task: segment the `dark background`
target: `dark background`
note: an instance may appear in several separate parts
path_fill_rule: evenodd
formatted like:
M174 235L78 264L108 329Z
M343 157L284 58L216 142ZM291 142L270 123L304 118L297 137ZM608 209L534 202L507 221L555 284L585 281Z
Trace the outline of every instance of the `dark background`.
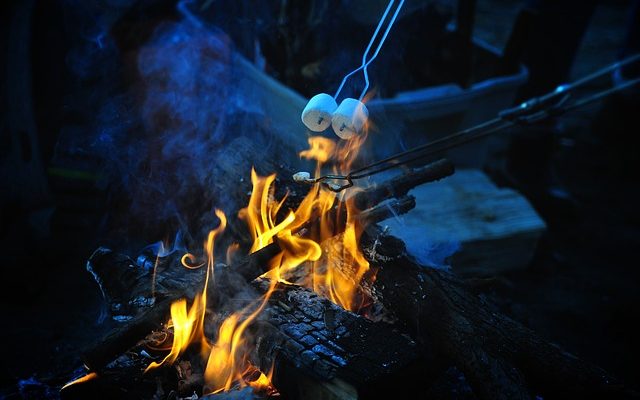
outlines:
M12 389L21 378L43 379L79 366L78 349L99 337L110 325L101 314L100 292L85 269L86 259L97 246L107 244L131 252L176 232L173 216L160 215L162 206L136 203L136 179L151 171L164 171L150 164L147 148L156 127L169 132L168 123L146 125L137 120L140 101L133 89L146 80L131 61L143 44L159 39L158 26L183 19L172 1L59 1L34 1L32 9L17 1L2 1L0 53L0 167L0 304L2 353L0 387ZM512 132L514 140L509 156L521 163L506 163L507 167L487 170L497 183L514 186L529 198L550 227L528 269L499 278L499 284L486 295L506 313L551 341L634 384L640 380L638 332L639 308L640 190L638 186L638 94L633 92L575 112L539 128L546 140L530 140L531 132ZM601 1L589 11L589 2L557 2L569 4L554 20L567 24L566 32L534 32L535 40L522 43L525 61L530 64L533 79L520 95L539 95L556 77L577 78L616 60L625 46L630 1ZM273 30L273 2L238 2L214 2L207 20L229 35L228 39L236 50L250 54L253 43L245 41L248 33L267 34ZM475 35L499 48L504 47L524 1L480 0L477 7ZM570 19L585 14L584 36L578 29L574 63L558 60L572 31ZM275 61L270 72L303 91L313 92L316 88L286 77ZM346 36L348 44L358 48L366 34ZM390 66L382 59L378 74L390 76ZM186 180L197 180L187 165L180 167ZM548 177L542 181L533 179L526 165L535 165L533 174ZM201 134L197 127L190 127L195 141ZM176 209L190 207L176 200ZM337 21L327 21L334 28Z

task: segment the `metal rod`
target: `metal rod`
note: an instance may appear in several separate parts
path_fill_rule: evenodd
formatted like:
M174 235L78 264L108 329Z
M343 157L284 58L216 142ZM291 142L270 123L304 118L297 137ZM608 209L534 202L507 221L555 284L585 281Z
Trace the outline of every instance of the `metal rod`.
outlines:
M627 89L640 83L640 77L629 80L621 84L571 102L571 92L577 88L602 76L624 66L640 60L640 54L637 54L603 68L572 83L558 86L555 90L546 94L526 101L517 106L500 112L497 117L470 128L465 129L428 143L394 155L357 169L353 170L348 175L326 175L318 178L303 180L307 183L323 183L331 190L339 192L353 185L353 180L365 178L418 160L426 157L482 138L515 125L522 124L530 124L553 116L557 116L602 99L613 94ZM348 182L341 185L334 183L328 183L324 181L341 181Z

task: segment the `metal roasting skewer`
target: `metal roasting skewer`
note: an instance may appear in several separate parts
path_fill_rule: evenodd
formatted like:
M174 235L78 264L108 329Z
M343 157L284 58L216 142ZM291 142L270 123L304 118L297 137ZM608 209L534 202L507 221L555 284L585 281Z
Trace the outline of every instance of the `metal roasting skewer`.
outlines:
M470 128L462 130L439 139L397 154L352 171L346 175L329 174L316 178L312 178L309 172L299 172L293 175L294 182L312 184L321 183L328 189L335 192L340 192L354 185L353 180L365 178L418 160L429 156L485 137L515 125L535 123L554 116L558 116L634 86L640 83L640 77L630 79L623 83L572 101L572 91L613 71L640 60L640 54L636 54L607 66L574 82L558 86L555 90L541 96L530 99L517 106L499 112L497 117ZM331 182L333 181L343 181L343 183Z

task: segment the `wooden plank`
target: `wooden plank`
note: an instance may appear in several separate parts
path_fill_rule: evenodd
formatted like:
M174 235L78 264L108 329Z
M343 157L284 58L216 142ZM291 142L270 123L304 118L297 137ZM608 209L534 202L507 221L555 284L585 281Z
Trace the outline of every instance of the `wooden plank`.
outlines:
M447 262L442 258L455 249L459 249L450 259L454 272L466 276L484 276L525 268L533 257L539 238L546 228L545 223L522 195L512 189L496 187L481 170L458 170L453 176L438 182L422 186L411 191L416 198L417 207L406 216L389 219L382 223L390 228L392 233L405 241L410 252L423 263L441 265Z

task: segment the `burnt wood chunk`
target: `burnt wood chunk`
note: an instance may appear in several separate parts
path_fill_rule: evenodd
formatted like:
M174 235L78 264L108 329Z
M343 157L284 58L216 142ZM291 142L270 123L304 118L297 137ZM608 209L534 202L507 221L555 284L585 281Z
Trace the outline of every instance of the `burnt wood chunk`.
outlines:
M92 275L99 287L104 299L109 305L112 318L119 320L130 319L137 309L141 307L151 307L155 301L151 292L151 285L152 275L150 271L140 267L128 256L115 253L108 249L102 247L93 252L87 263L86 268Z
M298 286L279 284L269 301L264 318L259 325L261 334L256 347L256 353L262 363L266 362L266 368L271 364L274 356L283 358L287 363L308 372L313 377L321 381L329 381L338 378L357 388L365 384L376 381L401 369L414 362L424 353L414 341L397 327L384 322L374 322L366 318L347 311L307 289ZM256 281L255 285L265 286L266 282Z

